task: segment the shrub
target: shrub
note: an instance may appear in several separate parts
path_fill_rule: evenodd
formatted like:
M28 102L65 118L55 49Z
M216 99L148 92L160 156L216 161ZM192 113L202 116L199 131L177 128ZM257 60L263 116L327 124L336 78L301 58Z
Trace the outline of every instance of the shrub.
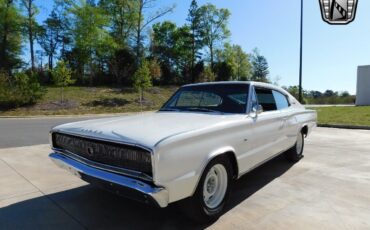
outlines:
M31 74L30 76L24 73L17 73L12 77L7 74L2 72L0 75L0 109L8 109L18 107L20 106L33 104L37 102L45 94L45 90L41 87L35 76L36 75Z
M145 60L144 60L134 75L134 86L135 90L139 91L140 95L140 102L141 102L143 98L143 94L144 90L148 89L148 88L152 87L152 78L150 70L149 63Z
M71 80L72 72L68 67L66 62L62 61L60 61L56 64L58 65L52 70L52 77L53 81L56 86L61 88L61 103L65 102L64 101L64 95L63 90L64 92L64 87L66 87L69 85L74 83L76 81L72 79Z

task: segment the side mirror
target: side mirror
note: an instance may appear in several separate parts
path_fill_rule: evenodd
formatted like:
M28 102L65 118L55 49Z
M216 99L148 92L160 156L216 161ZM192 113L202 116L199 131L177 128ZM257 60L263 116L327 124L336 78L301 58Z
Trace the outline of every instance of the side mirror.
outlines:
M261 105L257 104L256 104L252 106L251 116L255 118L260 114L263 112L263 107Z

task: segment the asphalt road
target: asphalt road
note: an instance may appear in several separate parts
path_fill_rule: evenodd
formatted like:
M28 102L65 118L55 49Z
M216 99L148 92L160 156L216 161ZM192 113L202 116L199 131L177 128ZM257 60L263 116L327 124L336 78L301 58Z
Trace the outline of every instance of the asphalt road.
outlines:
M183 216L176 204L164 209L153 208L117 196L88 185L76 177L54 165L48 158L49 145L38 145L23 147L0 149L0 229L146 229L272 229L340 229L370 229L370 162L370 131L317 128L306 141L304 157L297 165L289 163L282 157L276 158L247 174L235 183L225 213L218 221L205 225L198 225ZM55 124L71 121L63 120L36 121L45 128L38 128L34 135L46 131ZM27 130L28 136L33 140L32 130L37 124L24 123L24 128L19 120L11 123L22 130ZM24 139L21 143L31 143L32 141ZM5 122L8 128L12 127L9 122ZM44 142L46 138L41 138L39 142ZM0 133L4 134L2 127ZM15 135L13 130L10 134Z
M48 135L51 128L60 124L83 120L89 119L93 119L95 117L88 117L66 118L63 117L59 118L50 118L45 117L41 118L33 118L29 119L25 118L0 118L0 148L5 148L27 146L42 144L47 144L49 140L48 139Z

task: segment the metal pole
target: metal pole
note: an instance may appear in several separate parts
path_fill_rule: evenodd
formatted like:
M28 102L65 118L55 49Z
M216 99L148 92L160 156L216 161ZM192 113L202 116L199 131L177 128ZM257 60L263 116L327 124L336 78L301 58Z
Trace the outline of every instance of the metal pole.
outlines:
M300 60L299 77L299 102L303 103L302 86L302 63L303 45L303 0L301 0L301 12L300 29Z

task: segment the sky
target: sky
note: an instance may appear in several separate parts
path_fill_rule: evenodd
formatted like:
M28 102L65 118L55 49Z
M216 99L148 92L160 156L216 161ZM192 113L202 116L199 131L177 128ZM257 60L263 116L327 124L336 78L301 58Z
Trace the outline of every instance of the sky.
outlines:
M357 66L362 65L370 65L370 13L370 1L359 1L355 21L348 25L329 25L322 20L320 11L319 0L304 0L303 62L303 89L324 91L330 89L337 91L348 91L352 94L356 94ZM300 0L286 0L282 1L270 0L198 0L199 6L210 2L220 8L230 9L231 15L229 22L229 27L231 34L229 41L233 44L241 45L246 52L250 52L257 47L262 55L266 56L270 69L269 77L273 80L280 77L279 85L283 86L298 85L299 67ZM191 0L157 0L158 6L162 7L176 4L175 10L158 21L171 20L180 26L184 24L186 19ZM37 0L36 5L40 7L39 22L43 21L49 13L53 3L51 0Z

